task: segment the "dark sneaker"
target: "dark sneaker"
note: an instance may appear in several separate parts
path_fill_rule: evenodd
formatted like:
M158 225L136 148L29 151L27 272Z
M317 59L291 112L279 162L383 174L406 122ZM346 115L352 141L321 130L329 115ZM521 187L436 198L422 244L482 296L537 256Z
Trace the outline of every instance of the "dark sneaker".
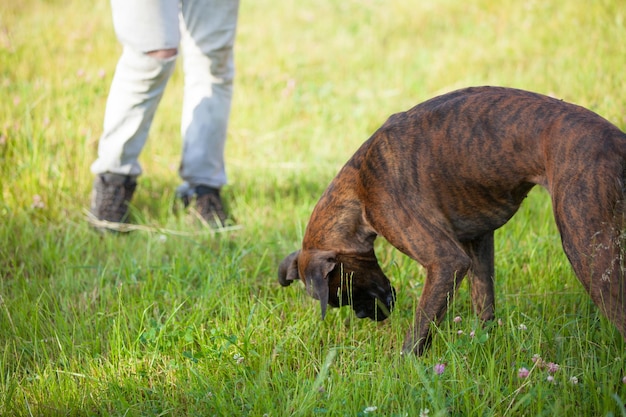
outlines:
M195 190L196 192L196 209L202 218L212 227L224 227L228 218L224 210L220 194L220 190L218 189L205 186L197 186Z
M214 228L221 228L225 226L228 218L223 206L219 189L201 185L194 187L189 186L186 182L176 189L176 193L177 201L181 202L186 209L195 198L195 213L204 221ZM178 205L175 201L174 208L175 212L178 211Z
M94 181L92 194L91 207L91 212L98 220L119 223L126 222L128 215L128 205L134 193L137 184L133 177L125 175L106 173L97 175Z

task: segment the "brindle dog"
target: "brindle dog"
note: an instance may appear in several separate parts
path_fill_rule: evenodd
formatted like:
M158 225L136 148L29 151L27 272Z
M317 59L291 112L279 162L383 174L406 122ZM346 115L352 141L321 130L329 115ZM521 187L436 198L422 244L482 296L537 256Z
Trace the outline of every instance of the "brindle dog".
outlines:
M485 321L494 318L494 232L512 217L532 187L538 183L549 191L564 250L577 276L597 306L616 326L626 340L626 282L621 244L624 221L624 182L626 162L626 134L598 115L584 108L532 92L496 87L480 87L459 90L431 99L405 112L394 115L364 143L333 180L314 209L303 239L302 249L287 256L279 266L279 282L285 287L300 277L311 296L320 300L323 318L328 304L334 307L351 304L357 315L383 321L393 307L396 292L379 266L373 248L374 239L380 235L401 251L425 267L427 275L413 325L406 336L402 352L423 353L430 340L430 323L441 320L455 289L466 274L469 280L474 311Z

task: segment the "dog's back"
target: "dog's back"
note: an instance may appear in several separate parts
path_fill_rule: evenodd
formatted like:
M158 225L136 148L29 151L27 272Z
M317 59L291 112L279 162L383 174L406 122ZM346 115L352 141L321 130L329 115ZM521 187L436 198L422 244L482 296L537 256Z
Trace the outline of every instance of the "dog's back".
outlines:
M405 169L410 169L408 165L429 164L433 167L432 172L451 171L456 175L460 166L465 167L461 175L480 182L501 181L500 187L509 181L514 186L522 177L525 181L547 185L546 159L577 158L580 168L592 169L607 154L617 154L626 159L626 135L605 119L588 109L543 95L521 90L499 87L474 87L452 92L426 101L405 112L392 115L373 137L373 141L385 142L383 146L394 146L398 149L390 154L401 155L409 152L412 158L401 158Z

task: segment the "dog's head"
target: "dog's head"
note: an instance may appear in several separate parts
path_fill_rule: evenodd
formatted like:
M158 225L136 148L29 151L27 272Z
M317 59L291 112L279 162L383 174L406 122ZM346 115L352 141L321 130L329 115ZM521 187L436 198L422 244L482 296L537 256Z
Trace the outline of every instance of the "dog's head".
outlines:
M280 263L278 278L280 285L287 286L299 279L303 281L309 295L320 301L322 318L325 317L327 306L336 307L351 305L357 317L380 321L386 319L392 310L395 302L395 290L379 266L373 251L366 254L339 254L333 251L321 250L304 250L291 253Z

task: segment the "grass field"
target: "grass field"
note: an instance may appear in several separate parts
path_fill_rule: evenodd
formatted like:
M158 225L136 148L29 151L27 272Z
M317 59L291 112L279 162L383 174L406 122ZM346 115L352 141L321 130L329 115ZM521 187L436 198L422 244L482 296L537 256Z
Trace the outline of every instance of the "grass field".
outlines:
M279 260L299 246L312 207L342 164L391 113L404 110L434 95L469 85L504 85L546 93L587 107L626 129L626 11L619 0L438 1L370 0L326 0L244 1L241 6L237 48L238 69L227 153L230 183L223 193L242 229L216 236L171 209L180 147L181 71L176 71L167 90L142 157L144 171L133 203L132 220L146 229L123 235L94 233L84 220L92 181L89 166L95 156L106 96L120 49L113 32L108 1L26 0L0 3L0 416L183 416L445 416L626 416L626 349L621 336L590 301L563 255L546 192L534 189L516 217L496 234L497 322L483 330L472 313L466 285L462 285L426 356L406 359L398 355L424 282L423 269L383 241L376 243L378 258L398 291L397 307L389 320L379 323L356 319L349 309L333 310L320 322L319 308L299 284L283 290L275 280Z

